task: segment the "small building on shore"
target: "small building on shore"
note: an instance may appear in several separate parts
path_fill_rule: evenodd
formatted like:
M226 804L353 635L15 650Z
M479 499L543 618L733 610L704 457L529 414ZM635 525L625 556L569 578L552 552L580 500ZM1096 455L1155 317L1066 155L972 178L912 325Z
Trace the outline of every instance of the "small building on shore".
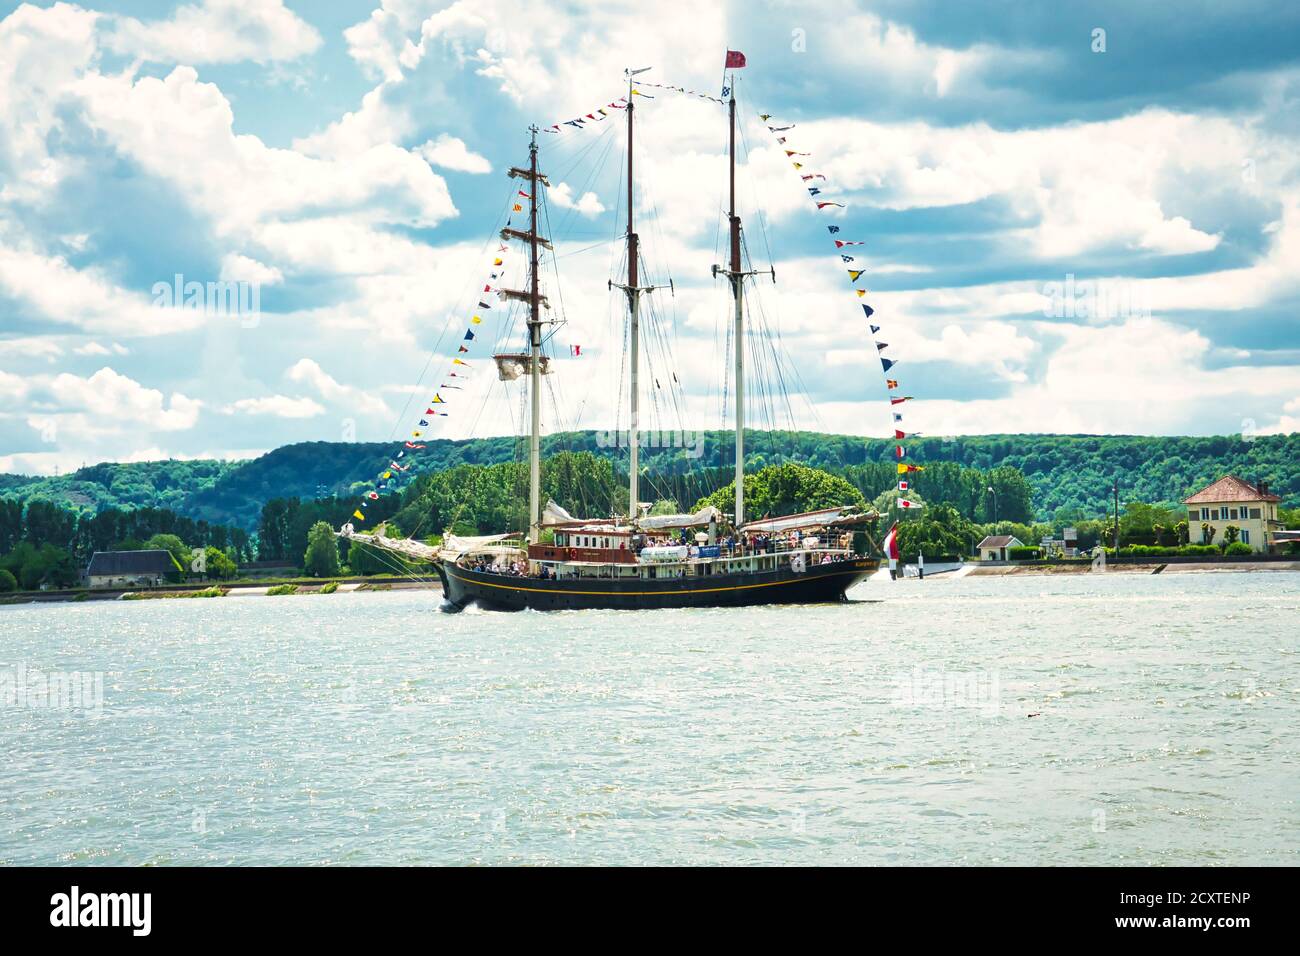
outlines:
M1256 552L1267 552L1275 543L1272 532L1282 530L1282 523L1277 519L1280 496L1270 493L1266 482L1251 483L1232 474L1221 478L1185 499L1183 503L1188 508L1188 538L1192 544L1223 544L1229 526L1238 528L1238 540Z
M1019 539L1011 535L994 535L987 536L978 544L977 548L980 560L991 561L1004 561L1008 560L1009 549L1025 546Z
M88 587L95 588L157 586L167 582L169 576L177 573L177 565L169 551L158 550L94 552L86 573Z

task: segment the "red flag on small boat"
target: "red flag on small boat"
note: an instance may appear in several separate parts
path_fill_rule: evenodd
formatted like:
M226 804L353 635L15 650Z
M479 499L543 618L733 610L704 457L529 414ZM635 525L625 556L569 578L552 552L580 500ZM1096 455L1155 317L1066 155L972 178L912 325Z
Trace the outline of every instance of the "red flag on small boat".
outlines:
M893 560L899 560L899 552L897 540L897 523L891 529L884 540L883 545L884 550L887 557Z
M741 52L737 51L727 50L724 68L727 69L742 68L746 66L746 60L745 55Z

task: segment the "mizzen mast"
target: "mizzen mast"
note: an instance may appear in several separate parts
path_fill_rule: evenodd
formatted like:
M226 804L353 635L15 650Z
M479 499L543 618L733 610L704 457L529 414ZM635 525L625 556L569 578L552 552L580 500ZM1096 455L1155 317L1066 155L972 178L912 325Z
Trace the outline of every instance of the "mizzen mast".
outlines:
M743 495L745 404L744 365L743 280L749 273L742 271L741 250L741 223L736 211L736 148L736 102L734 94L735 77L733 73L730 81L729 118L729 197L730 255L729 268L713 267L714 274L722 273L730 279L734 302L734 325L735 457L735 503L734 526L738 528L744 523L744 499Z

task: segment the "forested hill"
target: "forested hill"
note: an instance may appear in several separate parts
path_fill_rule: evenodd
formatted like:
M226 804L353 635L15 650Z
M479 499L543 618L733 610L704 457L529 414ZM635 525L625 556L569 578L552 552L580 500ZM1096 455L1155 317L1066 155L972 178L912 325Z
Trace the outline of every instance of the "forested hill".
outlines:
M919 463L948 461L985 470L1006 464L1022 471L1033 485L1035 515L1044 520L1105 513L1112 479L1119 477L1122 499L1172 504L1227 472L1253 481L1266 480L1288 506L1300 505L1300 432L1286 436L1146 437L1140 436L1008 435L908 439L909 460ZM282 447L249 462L171 461L123 464L105 463L53 478L0 475L0 497L51 501L83 509L158 507L210 522L254 528L264 502L281 497L311 498L362 491L387 462L397 446L390 443L304 443ZM826 434L752 431L747 436L747 468L796 460L832 472L847 466L893 461L893 442ZM458 463L491 464L524 458L524 447L517 438L505 437L434 442L411 458L417 472L436 471ZM730 464L731 433L712 431L687 442L690 448L642 448L642 459L648 472L682 474ZM627 449L611 447L597 431L548 435L543 444L544 455L563 450L591 452L612 457L618 467L626 467Z

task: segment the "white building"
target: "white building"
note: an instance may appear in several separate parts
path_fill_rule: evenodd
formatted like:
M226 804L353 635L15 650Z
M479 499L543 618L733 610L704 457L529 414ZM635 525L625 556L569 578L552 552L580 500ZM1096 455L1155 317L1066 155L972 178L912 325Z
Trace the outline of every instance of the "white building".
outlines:
M981 560L992 561L1004 561L1008 560L1009 549L1025 546L1016 537L1009 535L986 536L978 545L978 552Z
M163 550L144 550L119 552L95 552L87 569L87 578L90 588L156 586L166 583L168 574L176 574L179 570L170 552Z

